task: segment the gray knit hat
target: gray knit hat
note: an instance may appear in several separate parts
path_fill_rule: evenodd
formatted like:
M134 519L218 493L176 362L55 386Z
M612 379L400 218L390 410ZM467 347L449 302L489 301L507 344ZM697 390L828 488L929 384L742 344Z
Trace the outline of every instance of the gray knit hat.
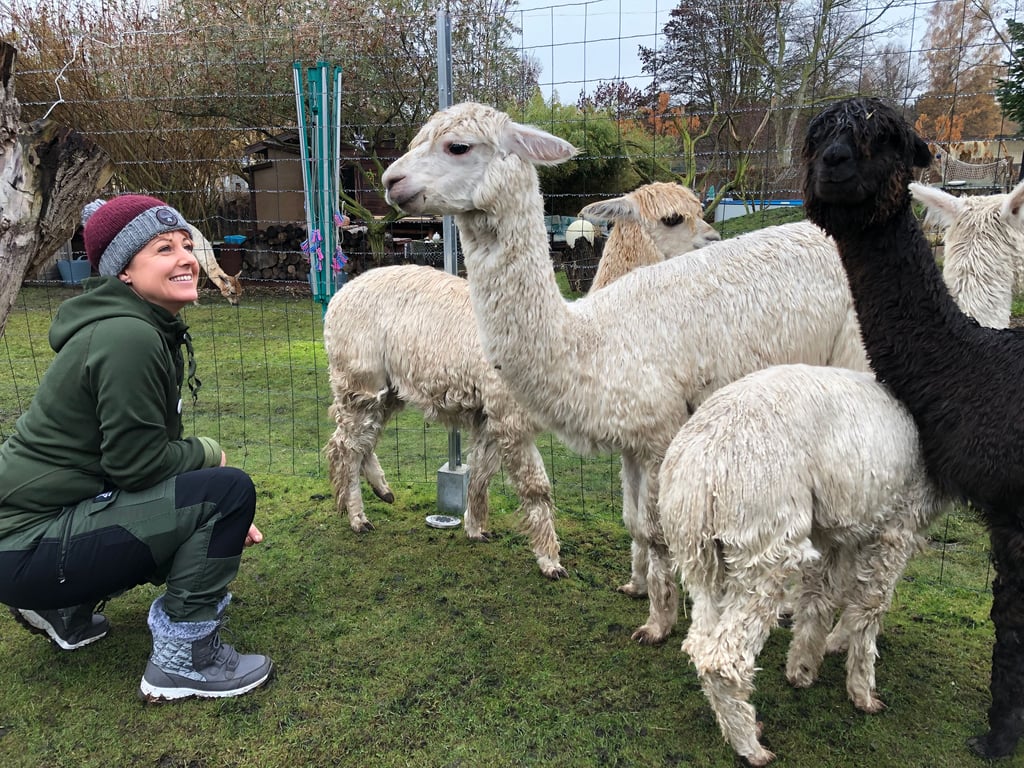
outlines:
M166 232L181 230L190 232L189 225L179 212L159 199L143 195L122 195L109 201L97 200L85 206L82 212L83 236L87 257L92 266L101 275L116 276L124 270L132 259L153 237Z

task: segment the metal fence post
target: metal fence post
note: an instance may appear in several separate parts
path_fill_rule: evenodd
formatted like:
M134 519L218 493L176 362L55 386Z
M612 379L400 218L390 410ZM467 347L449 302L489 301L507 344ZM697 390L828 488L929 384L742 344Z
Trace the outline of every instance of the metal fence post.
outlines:
M440 515L427 516L427 524L444 527L455 527L468 506L468 488L470 467L461 461L461 436L457 428L448 432L448 460L437 472L437 504ZM439 108L444 109L452 104L451 22L449 12L439 9L437 15L437 51ZM454 275L458 273L456 240L457 233L453 217L447 214L442 219L445 270Z

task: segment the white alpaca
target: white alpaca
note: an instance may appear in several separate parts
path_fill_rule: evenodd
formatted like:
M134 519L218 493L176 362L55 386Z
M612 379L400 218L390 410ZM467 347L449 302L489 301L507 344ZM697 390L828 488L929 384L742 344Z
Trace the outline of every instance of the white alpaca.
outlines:
M947 228L943 264L943 276L952 296L964 312L971 315L982 325L994 328L1007 328L1013 295L1021 290L1021 262L1024 258L1024 234L1011 220L1024 200L1024 183L1019 184L1008 194L955 197L937 188L915 183L908 185L915 200L929 207L926 221L934 221Z
M377 497L391 504L395 499L374 452L381 431L392 416L409 403L422 411L426 419L469 432L473 446L465 529L470 540L488 540L488 484L503 463L520 500L522 519L542 574L555 579L568 575L559 560L559 544L554 528L550 483L535 442L541 428L516 402L483 355L477 335L466 280L430 267L409 265L371 269L347 283L331 299L324 318L324 339L333 396L330 412L337 426L325 449L339 513L347 511L350 526L357 532L373 529L364 511L360 485L361 470Z
M469 539L486 541L489 514L488 487L502 463L521 502L522 518L540 569L549 579L565 576L554 526L550 483L535 443L540 427L517 402L483 355L466 281L429 267L398 266L373 269L350 281L332 297L325 314L324 333L333 397L331 412L337 426L325 449L339 513L345 512L355 532L373 529L364 509L360 487L360 470L377 496L390 504L395 499L374 452L382 428L407 403L421 410L427 419L470 432L473 449L465 527ZM648 261L659 261L719 238L711 226L693 221L696 196L682 185L657 185L673 188L659 206L646 209L669 221L649 224L658 237L647 239L645 247L665 249L643 257ZM622 252L621 239L610 238L601 264ZM633 269L633 259L619 261L617 269ZM643 187L629 194L643 195Z
M595 293L569 304L561 297L550 266L542 203L534 164L563 163L576 153L570 143L535 128L515 123L505 114L481 104L465 103L435 114L412 140L408 152L391 165L382 177L389 200L412 214L455 214L463 244L471 295L484 352L514 394L540 422L581 453L621 450L623 462L624 521L633 539L632 578L619 589L631 595L649 594L649 620L632 634L639 642L659 642L668 635L677 618L678 596L657 511L658 473L665 450L690 413L715 389L770 364L801 363L868 369L846 277L831 239L808 221L773 227L704 247L688 256L637 270Z
M582 453L620 451L623 459L624 520L634 542L631 581L619 589L634 595L650 594L649 618L632 636L642 642L661 642L676 622L678 596L657 511L658 472L665 449L694 408L718 387L772 363L805 362L867 369L845 277L831 241L811 223L790 224L711 244L687 256L640 269L575 302L567 303L559 292L550 265L535 164L564 162L576 153L569 143L479 104L461 104L433 116L382 178L390 200L412 214L455 214L462 239L473 305L485 353L520 402L565 442Z
M589 292L596 291L636 268L653 264L721 239L719 233L703 220L703 211L699 199L691 190L681 184L664 182L654 182L640 187L622 196L589 204L580 211L580 217L605 222L612 220L615 224L609 235Z
M755 709L748 701L754 688L755 662L772 627L776 625L787 581L802 573L786 675L794 686L806 687L814 681L825 653L847 644L847 692L858 709L875 713L884 706L875 694L876 639L896 584L916 546L917 536L948 504L926 476L914 423L908 413L872 375L835 368L788 365L757 371L717 391L695 412L670 445L661 468L659 505L665 537L693 603L691 624L682 647L691 657L725 738L751 765L764 765L775 756L759 743ZM841 629L827 638L837 611L842 611Z
M238 279L241 273L233 276L227 274L220 266L216 259L212 245L204 235L194 226L189 224L193 242L193 254L196 258L202 270L217 287L230 304L237 305L242 291L242 287Z

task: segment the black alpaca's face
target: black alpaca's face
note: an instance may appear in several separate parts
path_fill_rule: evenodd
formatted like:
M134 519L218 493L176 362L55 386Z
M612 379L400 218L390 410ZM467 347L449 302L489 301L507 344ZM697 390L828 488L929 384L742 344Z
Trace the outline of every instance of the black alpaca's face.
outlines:
M810 205L833 205L854 206L869 204L873 206L901 205L907 201L906 189L912 178L913 166L926 167L932 159L926 144L894 109L879 99L858 98L837 102L813 119L809 126L803 150L806 171L805 186L805 201Z

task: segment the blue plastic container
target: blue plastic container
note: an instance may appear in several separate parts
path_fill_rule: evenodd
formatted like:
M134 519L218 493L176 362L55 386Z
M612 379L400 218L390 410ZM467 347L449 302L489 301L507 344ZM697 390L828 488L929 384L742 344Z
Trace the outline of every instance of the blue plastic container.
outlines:
M89 277L91 273L91 266L86 258L71 260L58 260L57 264L61 279L65 284L72 285L76 285L81 283L81 281Z
M247 238L245 235L224 235L224 242L230 245L237 246L243 244Z

